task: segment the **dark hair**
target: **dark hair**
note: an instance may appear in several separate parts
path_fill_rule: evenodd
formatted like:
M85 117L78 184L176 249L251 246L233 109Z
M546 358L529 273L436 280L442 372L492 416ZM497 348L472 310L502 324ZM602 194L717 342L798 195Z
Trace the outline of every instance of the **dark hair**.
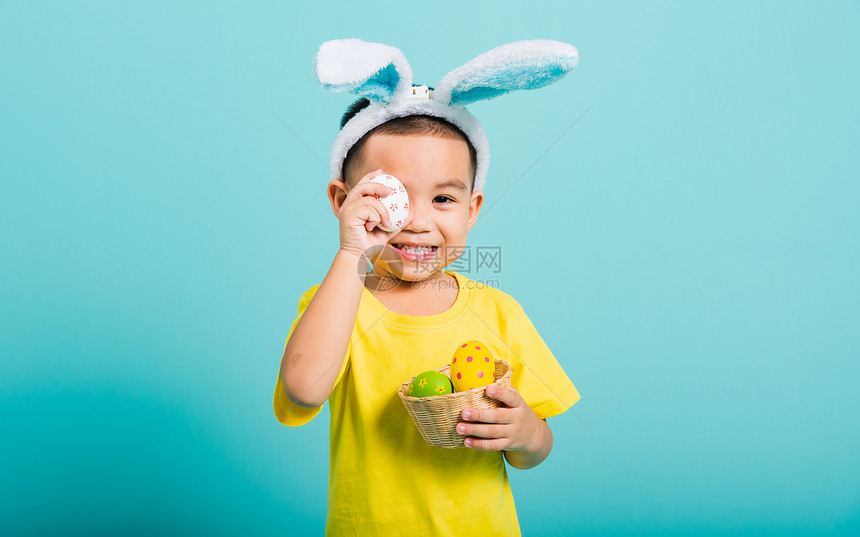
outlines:
M476 151L471 142L462 130L452 123L442 118L428 115L413 115L392 119L374 128L361 137L348 151L342 165L341 175L343 182L347 184L347 177L355 174L357 162L362 159L364 146L371 135L376 134L417 135L430 135L450 139L462 139L467 143L470 153L471 175L471 182L470 193L474 191L474 187L477 164L477 158ZM366 98L360 98L351 104L346 112L342 117L340 124L342 129L347 122L363 109L370 105L370 101Z

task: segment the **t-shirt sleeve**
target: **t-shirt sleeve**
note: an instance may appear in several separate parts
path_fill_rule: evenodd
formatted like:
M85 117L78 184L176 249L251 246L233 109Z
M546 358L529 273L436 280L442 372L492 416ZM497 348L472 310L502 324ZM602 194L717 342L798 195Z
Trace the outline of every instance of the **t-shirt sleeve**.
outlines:
M548 347L539 334L521 306L517 304L509 320L512 337L511 347L512 371L511 385L517 390L539 418L543 419L563 413L580 399L579 393Z
M279 365L277 381L274 393L273 406L275 415L279 422L288 426L298 426L306 424L319 414L323 406L312 408L307 408L294 404L286 395ZM299 301L298 314L291 327L286 340L285 346L302 316L320 286L316 285L304 293ZM338 385L348 366L348 360L351 350L351 341L347 348L340 372L334 385Z

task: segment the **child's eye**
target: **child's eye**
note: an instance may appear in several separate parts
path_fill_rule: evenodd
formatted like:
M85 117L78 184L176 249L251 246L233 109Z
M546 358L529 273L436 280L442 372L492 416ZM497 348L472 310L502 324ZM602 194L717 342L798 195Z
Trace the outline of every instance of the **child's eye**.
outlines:
M434 201L441 199L443 200L442 203L445 203L445 200L451 201L451 202L455 201L454 199L444 195L440 195L435 198L434 197Z

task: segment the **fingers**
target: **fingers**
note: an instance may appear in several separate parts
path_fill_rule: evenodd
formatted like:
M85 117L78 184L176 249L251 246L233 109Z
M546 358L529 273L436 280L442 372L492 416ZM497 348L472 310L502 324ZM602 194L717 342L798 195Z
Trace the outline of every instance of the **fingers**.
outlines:
M375 176L383 170L379 169L366 175L349 191L347 199L344 205L350 204L361 203L371 210L366 209L362 210L366 230L371 232L379 223L386 227L391 227L390 217L387 209L384 204L380 202L378 198L383 198L393 193L393 189L384 185L385 184L369 181Z
M368 210L365 211L364 219L365 221L364 228L369 232L373 230L381 221L380 213L368 204Z
M494 423L512 423L512 415L507 408L503 407L502 408L480 409L469 408L465 409L461 412L462 419L473 422ZM497 386L488 386L485 393L490 397L504 403L506 407L513 408L520 406L524 403L518 391L513 388L500 388Z
M518 391L514 388L500 388L500 387L490 385L485 391L487 396L500 401L511 407L516 407L522 405L523 401Z
M457 425L457 433L464 436L464 445L475 449L488 450L501 450L509 446L511 441L510 436L513 432L511 428L512 420L511 410L507 409L465 409L462 413L463 419L471 420L471 422L462 422Z
M462 411L461 418L467 422L462 422L457 425L457 433L464 436L464 445L473 449L486 450L504 450L512 445L512 436L515 432L514 423L517 408L523 401L517 390L512 388L500 388L496 386L488 386L486 390L487 395L504 403L506 406L501 408L481 409L467 408Z
M356 184L356 186L367 182L371 179L377 175L381 174L383 170L382 169L379 169L372 171L367 174L360 179Z
M366 182L368 183L358 184L354 186L350 193L357 197L373 196L377 195L381 197L386 197L395 191L384 184L375 182Z
M485 423L499 423L501 424L512 423L512 416L506 409L502 408L480 409L475 409L467 408L462 411L461 414L462 419L467 421Z
M509 424L492 424L460 423L457 427L457 432L464 437L464 445L467 447L480 450L495 451L504 450L510 447L512 443L513 426Z
M457 427L457 431L460 435L489 439L505 438L509 436L509 424L461 423Z
M370 197L363 197L359 200L367 206L374 210L371 216L376 224L377 223L381 222L384 227L391 227L390 215L386 207L380 201ZM369 231L374 228L371 227L367 229Z
M464 445L469 448L486 451L501 451L508 447L509 441L503 438L492 439L470 438L464 439Z
M384 198L394 192L394 189L390 188L379 182L370 182L371 179L382 172L382 169L378 169L362 177L351 190L351 194L354 190L358 196L377 195Z

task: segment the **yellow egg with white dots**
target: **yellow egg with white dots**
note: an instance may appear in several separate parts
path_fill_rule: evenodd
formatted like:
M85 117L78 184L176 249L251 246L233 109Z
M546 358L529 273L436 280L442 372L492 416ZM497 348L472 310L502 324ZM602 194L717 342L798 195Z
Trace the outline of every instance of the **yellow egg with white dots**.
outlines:
M454 388L458 392L488 385L494 383L495 361L489 349L484 343L473 340L469 340L459 346L455 352L450 365L450 375Z

